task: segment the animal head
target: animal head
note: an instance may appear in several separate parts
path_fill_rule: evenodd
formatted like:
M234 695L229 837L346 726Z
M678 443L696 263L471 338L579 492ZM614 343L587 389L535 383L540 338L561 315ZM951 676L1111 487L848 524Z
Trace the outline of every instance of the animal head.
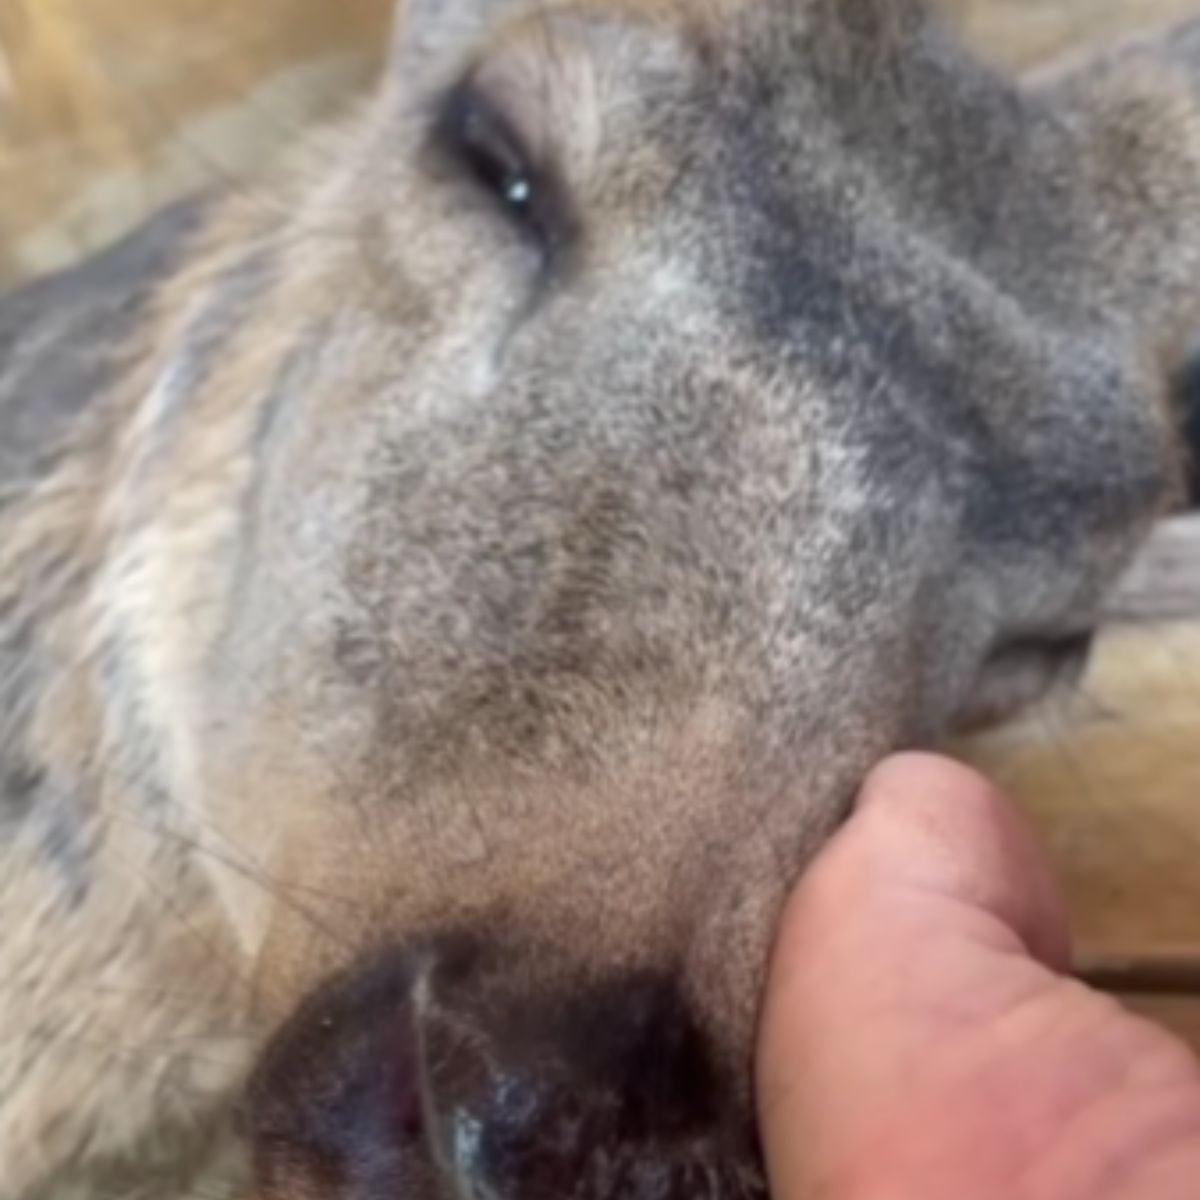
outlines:
M1178 463L1165 383L1194 320L1200 131L1185 75L1129 55L1019 88L974 62L908 0L579 0L411 0L379 92L331 139L312 147L276 203L240 205L216 220L212 251L167 293L151 353L114 402L114 434L90 450L105 495L87 523L96 564L81 619L95 672L91 705L111 787L135 808L167 804L191 822L273 1036L243 1106L263 1197L737 1195L756 1193L747 1075L757 995L777 904L878 756L1028 701L1082 658L1105 590L1177 489Z

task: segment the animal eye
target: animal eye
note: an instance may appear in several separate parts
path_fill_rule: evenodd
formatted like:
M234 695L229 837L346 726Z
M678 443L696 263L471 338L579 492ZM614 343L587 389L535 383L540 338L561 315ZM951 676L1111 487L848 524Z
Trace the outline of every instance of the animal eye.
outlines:
M514 131L501 115L482 98L463 88L451 98L443 125L443 132L455 157L469 172L474 181L514 219L536 232L541 233L539 207L541 189L528 155Z

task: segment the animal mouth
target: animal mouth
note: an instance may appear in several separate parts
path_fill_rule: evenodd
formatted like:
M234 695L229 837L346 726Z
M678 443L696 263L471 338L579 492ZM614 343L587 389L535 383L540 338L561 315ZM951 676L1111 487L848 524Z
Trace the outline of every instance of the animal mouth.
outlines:
M1024 663L1041 669L1048 677L1048 683L1077 683L1089 660L1095 636L1094 630L1062 634L1049 634L1019 639L1004 646L992 660L993 667L997 662L1013 664Z
M969 732L999 723L1054 692L1065 692L1078 686L1089 662L1095 638L1095 629L1085 628L1077 631L1037 633L1014 638L997 645L984 660L969 703L957 722L958 732Z
M317 1196L417 1200L641 1200L761 1200L767 1193L745 1103L713 1064L703 1036L671 983L653 974L629 974L603 983L573 985L521 1003L507 1002L476 958L394 952L336 978L310 998L274 1038L247 1090L242 1116L261 1194L267 1197Z

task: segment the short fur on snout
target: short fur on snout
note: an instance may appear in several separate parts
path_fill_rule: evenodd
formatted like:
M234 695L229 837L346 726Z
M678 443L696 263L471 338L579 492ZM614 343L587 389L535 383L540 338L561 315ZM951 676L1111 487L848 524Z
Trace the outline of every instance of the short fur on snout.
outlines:
M72 1170L94 1181L150 1139L175 1145L237 1113L262 1198L758 1194L748 1095L751 1034L772 922L781 898L876 758L1029 700L1078 657L1110 586L1180 487L1168 383L1195 329L1200 273L1200 25L1019 86L971 59L911 0L410 0L377 94L290 162L269 194L200 200L69 279L40 284L0 308L0 814L0 1029L0 1199L31 1200Z

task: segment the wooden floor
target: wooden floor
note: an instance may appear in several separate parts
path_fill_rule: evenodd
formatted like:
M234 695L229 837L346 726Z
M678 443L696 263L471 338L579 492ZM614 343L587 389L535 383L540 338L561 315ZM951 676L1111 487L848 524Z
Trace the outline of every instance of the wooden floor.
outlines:
M251 167L308 121L345 99L368 77L387 38L390 0L21 0L0 0L0 283L64 263L117 234L167 197L216 177L245 178ZM1072 704L1047 707L1005 730L958 748L1012 790L1030 810L1061 873L1084 959L1104 969L1131 960L1157 969L1160 985L1184 968L1200 971L1200 626L1166 626L1107 636L1083 692ZM1200 0L941 0L983 53L1004 64L1029 64L1086 40L1134 30L1200 9ZM1200 1044L1200 997L1143 995L1134 1002Z
M1079 964L1130 981L1142 976L1161 994L1138 997L1139 1006L1178 1029L1200 1050L1200 626L1173 624L1107 634L1100 644L1094 665L1077 696L1052 702L1004 730L955 747L1019 798L1030 812L1057 867L1076 932Z

